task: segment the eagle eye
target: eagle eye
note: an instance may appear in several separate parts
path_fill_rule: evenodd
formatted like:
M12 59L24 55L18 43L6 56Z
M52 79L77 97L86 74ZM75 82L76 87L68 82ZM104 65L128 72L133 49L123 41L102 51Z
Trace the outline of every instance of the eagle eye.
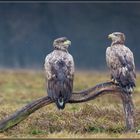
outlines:
M64 39L63 42L67 41L67 39Z

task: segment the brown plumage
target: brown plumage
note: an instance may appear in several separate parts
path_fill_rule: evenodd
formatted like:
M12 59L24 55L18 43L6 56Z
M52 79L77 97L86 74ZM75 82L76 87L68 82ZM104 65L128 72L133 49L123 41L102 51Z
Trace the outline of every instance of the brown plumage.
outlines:
M123 88L125 92L130 93L132 93L133 89L135 86L136 77L135 70L135 66L133 54L131 50L127 47L124 45L125 39L125 35L123 33L119 32L115 32L111 34L108 37L112 39L112 41L111 46L107 48L106 53L106 58L107 66L109 67L111 74L111 79L115 82L116 82Z
M66 103L67 103L71 96L73 88L74 70L74 63L73 58L69 53L67 49L71 44L71 43L66 37L62 37L55 40L54 41L53 45L54 47L54 51L47 55L45 59L45 65L44 63L46 75L47 81L47 89L48 95L51 99L55 101L56 104L59 109L64 109Z

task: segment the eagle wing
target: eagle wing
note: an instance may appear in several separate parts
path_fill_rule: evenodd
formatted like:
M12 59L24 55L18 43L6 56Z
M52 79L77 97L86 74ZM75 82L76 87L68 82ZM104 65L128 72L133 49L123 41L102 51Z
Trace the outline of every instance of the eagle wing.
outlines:
M65 103L70 99L72 92L73 87L74 69L74 63L73 58L69 53L65 53L65 55L61 54L60 56L60 54L56 52L57 53L52 53L46 57L45 62L45 68L47 79L48 79L47 84L47 88L48 96L52 98L52 99L56 101L56 105L59 106L57 107L63 109L65 107Z
M134 87L135 85L135 80L136 76L135 71L135 67L133 54L130 49L124 46L114 46L112 47L108 47L106 51L106 58L107 64L111 71L112 78L116 80L123 86L126 87L126 86L130 87Z

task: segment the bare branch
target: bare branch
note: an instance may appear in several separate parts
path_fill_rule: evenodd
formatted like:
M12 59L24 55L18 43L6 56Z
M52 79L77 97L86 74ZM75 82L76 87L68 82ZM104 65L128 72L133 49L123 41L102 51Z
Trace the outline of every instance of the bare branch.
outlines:
M0 121L0 132L7 130L7 129L12 127L19 123L25 119L32 113L39 109L40 108L53 102L49 97L43 97L41 98L36 100L30 103L24 107L22 108L18 111L11 115L7 118L3 120Z
M99 84L94 87L92 87L88 89L82 91L76 92L74 92L70 100L69 99L69 103L79 103L95 99L97 97L100 95L102 95L106 93L109 94L109 93L112 94L117 94L122 92L122 89L117 85L112 82L107 82Z
M126 124L127 130L131 130L134 128L133 117L133 106L132 99L129 97L131 96L124 93L123 93L120 87L111 82L107 82L99 84L94 87L78 92L74 92L72 95L71 100L70 98L69 103L79 103L84 102L95 99L97 97L106 93L110 93L120 95L122 99L124 107L126 122ZM19 123L23 120L27 118L30 114L34 112L40 108L46 105L48 105L54 102L48 97L43 97L41 98L36 100L30 103L5 119L0 121L0 132L2 132L14 126Z

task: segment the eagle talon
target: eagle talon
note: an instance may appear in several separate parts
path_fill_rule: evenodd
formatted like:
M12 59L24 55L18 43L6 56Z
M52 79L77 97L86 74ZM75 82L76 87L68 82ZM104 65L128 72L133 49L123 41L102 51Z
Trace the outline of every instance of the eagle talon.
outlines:
M112 82L117 85L119 84L115 79L111 79L111 83Z

